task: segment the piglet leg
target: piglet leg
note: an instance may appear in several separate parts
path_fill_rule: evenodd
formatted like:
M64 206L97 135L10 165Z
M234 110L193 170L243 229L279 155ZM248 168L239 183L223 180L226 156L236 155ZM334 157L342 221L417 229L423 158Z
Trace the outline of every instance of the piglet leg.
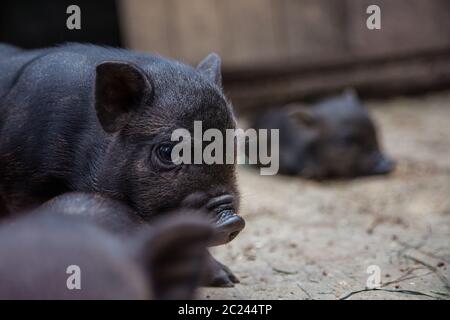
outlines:
M218 261L208 252L206 271L204 279L202 282L203 286L214 287L233 287L235 283L239 283L238 279L231 271L228 267L222 264Z

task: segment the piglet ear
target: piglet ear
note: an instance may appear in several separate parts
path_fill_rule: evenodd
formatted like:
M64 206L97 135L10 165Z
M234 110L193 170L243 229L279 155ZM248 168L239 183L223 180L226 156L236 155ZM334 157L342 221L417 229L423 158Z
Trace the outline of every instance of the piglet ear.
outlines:
M201 61L197 67L197 70L202 74L209 80L214 83L218 86L220 87L222 86L221 63L221 59L219 55L215 53L211 53L202 61Z
M109 61L99 64L96 68L95 93L95 106L98 118L104 130L110 133L116 132L122 129L128 122L130 118L145 98L151 96L152 88L148 78L144 72L138 67L128 62L116 61Z
M352 103L359 103L359 98L357 92L354 88L346 88L344 92L343 93L344 98L348 101Z
M303 105L296 108L291 108L288 113L291 118L299 125L303 127L313 127L317 125L318 124L318 120L312 109Z
M344 90L343 95L348 98L354 99L358 99L358 95L356 90L354 88L350 87Z
M199 285L206 271L207 246L212 234L212 228L209 223L205 223L205 217L201 218L185 212L184 211L182 216L176 214L170 218L155 223L151 231L146 235L146 239L139 254L146 270L154 299L192 299L196 289Z

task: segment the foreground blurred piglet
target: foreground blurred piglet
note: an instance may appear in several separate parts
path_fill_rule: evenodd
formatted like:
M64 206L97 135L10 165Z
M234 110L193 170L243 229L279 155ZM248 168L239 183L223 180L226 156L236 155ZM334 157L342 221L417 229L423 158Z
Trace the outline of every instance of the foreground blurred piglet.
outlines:
M154 225L154 220L150 221L151 223L140 216L130 207L124 203L99 194L78 192L70 192L51 199L41 206L40 210L49 211L63 215L75 216L88 222L96 225L118 236L132 236L138 232L148 232L149 230L158 229L158 224ZM239 281L234 275L229 268L218 261L208 252L206 254L206 269L201 280L201 285L206 286L233 286L229 283L238 283ZM213 246L223 236L218 228L213 228L211 237L209 239L208 246ZM207 214L201 218L214 225L214 218ZM191 210L178 210L185 212L191 212ZM160 217L155 217L156 221Z
M77 208L71 207L63 208L58 204L59 200L52 204L43 206L32 213L6 223L0 227L0 299L191 299L205 269L206 247L212 231L210 226L193 213L185 212L158 221L153 227L135 225L135 235L116 234L114 224L108 222L106 213L116 205L105 199L105 206L100 202L94 207L84 207L79 200L74 202L82 205ZM91 223L97 214L105 219L97 219L98 223ZM74 195L79 199L88 199L88 195ZM111 221L118 221L113 209ZM70 199L73 195L68 195L63 201Z
M351 91L347 91L343 95L324 100L309 108L302 105L290 105L280 110L264 114L255 121L253 127L259 129L280 129L279 153L280 157L280 173L294 175L315 179L353 177L367 175L386 174L392 171L394 167L394 162L386 158L380 149L375 126L368 112L363 106L355 94Z

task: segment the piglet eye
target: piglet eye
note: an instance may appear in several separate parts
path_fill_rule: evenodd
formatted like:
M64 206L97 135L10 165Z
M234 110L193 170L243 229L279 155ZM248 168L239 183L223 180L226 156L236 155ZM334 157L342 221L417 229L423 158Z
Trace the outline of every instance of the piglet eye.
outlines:
M169 144L162 144L158 146L156 151L158 159L162 162L167 164L171 164L172 162L171 154L172 154L173 145Z

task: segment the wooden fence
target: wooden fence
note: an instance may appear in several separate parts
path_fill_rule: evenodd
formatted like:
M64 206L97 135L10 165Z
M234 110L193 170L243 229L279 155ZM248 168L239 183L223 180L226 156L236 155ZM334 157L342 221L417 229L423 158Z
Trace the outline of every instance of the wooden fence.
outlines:
M222 55L226 88L238 106L246 107L285 102L313 94L320 94L350 86L354 86L364 92L381 93L397 88L401 91L449 85L450 81L449 57L450 53L450 1L445 0L229 0L122 0L120 4L125 44L134 49L160 53L195 65L212 50ZM381 30L369 30L366 26L366 7L376 3L381 9Z

